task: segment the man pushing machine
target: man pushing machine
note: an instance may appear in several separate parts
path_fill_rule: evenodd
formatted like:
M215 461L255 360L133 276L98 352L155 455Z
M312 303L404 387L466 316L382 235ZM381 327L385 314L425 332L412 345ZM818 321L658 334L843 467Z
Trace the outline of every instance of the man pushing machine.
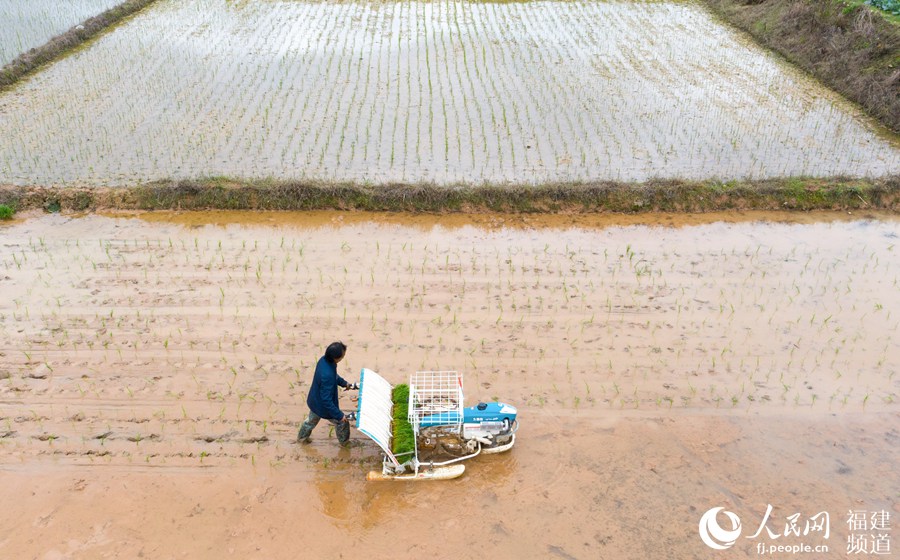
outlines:
M308 416L299 429L297 441L301 443L309 443L311 433L322 418L334 424L338 441L341 446L349 445L350 427L350 418L341 411L338 404L338 385L346 390L358 389L358 385L349 383L337 374L337 364L345 357L347 346L341 342L334 342L327 347L324 356L320 358L316 366L314 376L307 398L307 404L310 410Z

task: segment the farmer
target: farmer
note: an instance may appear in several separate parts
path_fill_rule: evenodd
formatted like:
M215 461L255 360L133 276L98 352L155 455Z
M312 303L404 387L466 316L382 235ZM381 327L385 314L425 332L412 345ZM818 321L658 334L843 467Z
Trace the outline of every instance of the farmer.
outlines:
M310 443L309 436L318 423L320 419L326 419L334 425L338 440L341 445L345 446L349 444L350 427L349 418L339 409L337 386L343 387L345 390L358 389L358 385L349 383L337 374L337 364L344 358L347 346L341 342L334 342L327 347L324 355L317 363L312 383L307 398L307 404L310 410L308 417L301 426L298 435L298 443Z

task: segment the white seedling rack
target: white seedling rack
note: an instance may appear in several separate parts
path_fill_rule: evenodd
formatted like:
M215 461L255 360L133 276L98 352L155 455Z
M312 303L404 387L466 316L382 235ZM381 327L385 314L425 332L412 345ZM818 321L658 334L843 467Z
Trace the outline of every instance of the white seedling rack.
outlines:
M392 428L392 386L383 378L375 372L366 368L362 368L360 376L360 394L358 403L357 422L357 429L369 437L379 445L385 454L385 460L400 468L400 462L391 450Z
M419 371L411 376L409 386L409 396L408 419L412 425L415 433L419 433L421 425L426 418L425 426L439 424L449 429L461 430L463 421L463 388L462 377L457 371Z

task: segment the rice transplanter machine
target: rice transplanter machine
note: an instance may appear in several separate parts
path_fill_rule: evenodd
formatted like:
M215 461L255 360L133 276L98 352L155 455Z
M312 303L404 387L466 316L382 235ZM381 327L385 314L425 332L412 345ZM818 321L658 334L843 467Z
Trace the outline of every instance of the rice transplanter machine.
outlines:
M463 407L463 384L461 374L454 371L427 371L417 372L410 376L407 419L412 428L414 444L412 450L395 454L392 446L394 435L394 415L393 386L373 370L363 368L360 377L356 428L378 444L384 455L381 472L373 471L368 474L368 480L403 480L448 479L460 476L466 468L460 463L479 455L505 452L513 447L518 426L516 407L500 402L480 403L472 407Z

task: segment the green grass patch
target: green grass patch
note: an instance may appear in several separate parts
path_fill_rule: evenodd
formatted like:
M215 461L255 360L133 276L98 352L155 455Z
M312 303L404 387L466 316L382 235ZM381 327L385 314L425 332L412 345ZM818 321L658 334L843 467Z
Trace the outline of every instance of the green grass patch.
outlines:
M0 204L0 220L8 220L12 219L14 212L12 208L8 205Z
M412 426L408 420L408 410L409 386L405 384L399 384L393 388L392 396L393 406L393 417L392 430L393 434L392 445L392 452L396 455L415 451L415 437ZM409 457L401 457L401 461L405 460Z

